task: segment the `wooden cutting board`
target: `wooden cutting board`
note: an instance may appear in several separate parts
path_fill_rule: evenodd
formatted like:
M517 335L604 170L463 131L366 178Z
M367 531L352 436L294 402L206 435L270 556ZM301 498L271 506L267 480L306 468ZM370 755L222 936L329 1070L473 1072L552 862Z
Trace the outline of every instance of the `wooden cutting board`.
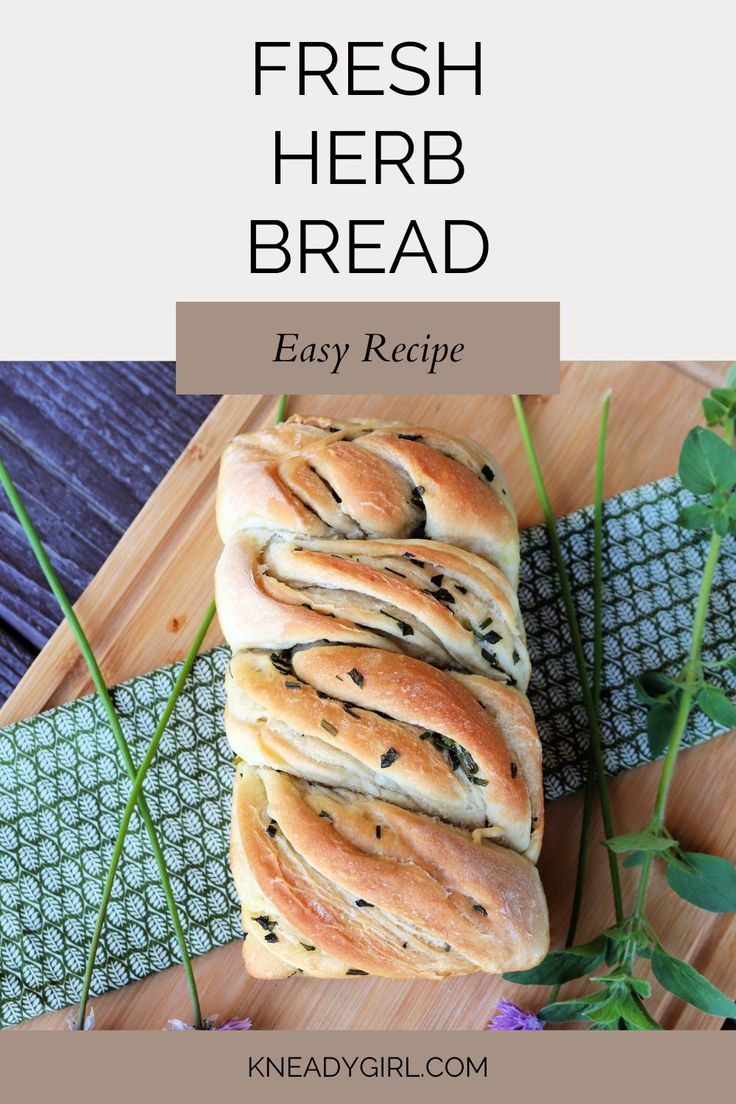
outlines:
M212 594L212 574L220 548L214 522L214 495L219 455L230 436L271 422L275 408L274 396L224 396L119 543L76 606L109 684L183 657ZM720 363L564 363L560 396L525 401L556 513L563 514L590 502L598 408L604 391L613 389L605 495L673 473L683 436L700 418L700 400L706 388L723 378ZM550 991L522 989L482 974L442 982L369 979L326 981L299 977L277 982L252 981L242 971L240 942L199 957L196 970L205 1014L248 1015L260 1029L479 1029L485 1024L501 994L533 1008L544 1002ZM542 520L508 397L498 396L424 396L304 396L292 400L289 408L341 417L363 416L410 420L473 436L490 448L507 472L522 528ZM736 851L734 816L722 813L732 808L736 744L733 733L681 755L667 816L669 829L689 849L733 856ZM689 961L732 996L736 991L736 928L731 917L702 912L675 897L656 874L650 892L649 916L659 937L671 952ZM61 625L0 712L1 726L91 691L89 677L66 625ZM93 1001L99 1028L162 1028L170 1017L190 1017L182 970L175 968ZM549 903L553 946L563 940L574 880L581 797L578 793L550 804L540 867ZM616 827L621 833L641 828L649 815L659 772L657 764L637 769L610 782ZM611 897L603 848L593 844L580 935L587 939L612 922ZM667 1028L718 1028L721 1024L655 987L651 1009ZM66 1013L52 1013L21 1026L19 1030L62 1027ZM636 871L623 871L627 901L631 901ZM222 639L215 626L204 644L209 647ZM574 995L581 985L571 984L564 992ZM601 839L600 824L594 823L594 839Z

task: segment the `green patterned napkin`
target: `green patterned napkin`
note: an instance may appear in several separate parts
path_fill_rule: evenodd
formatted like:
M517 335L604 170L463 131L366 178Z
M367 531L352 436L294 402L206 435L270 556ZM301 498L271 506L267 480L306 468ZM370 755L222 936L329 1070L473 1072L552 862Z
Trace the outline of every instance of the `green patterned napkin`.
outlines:
M130 786L98 699L91 695L0 730L0 1026L6 1026L77 1001L104 878ZM605 503L604 590L605 650L601 719L608 768L613 775L649 760L643 709L634 698L631 679L644 668L665 667L674 672L684 661L706 547L703 536L675 525L679 506L692 500L674 477L621 494ZM198 657L145 785L193 955L242 937L238 904L227 862L232 765L222 723L227 648L220 647ZM580 787L587 754L587 725L563 607L545 528L537 527L523 532L520 596L534 671L529 691L543 744L546 797L553 798ZM119 987L178 962L176 943L144 829L136 815L132 820L93 979L92 994ZM139 763L178 674L178 664L128 680L113 692L134 760ZM588 653L592 659L592 510L582 510L560 520L560 532ZM733 650L736 615L736 540L725 541L712 597L704 652L707 659ZM699 712L689 726L688 743L697 743L715 734L715 725Z

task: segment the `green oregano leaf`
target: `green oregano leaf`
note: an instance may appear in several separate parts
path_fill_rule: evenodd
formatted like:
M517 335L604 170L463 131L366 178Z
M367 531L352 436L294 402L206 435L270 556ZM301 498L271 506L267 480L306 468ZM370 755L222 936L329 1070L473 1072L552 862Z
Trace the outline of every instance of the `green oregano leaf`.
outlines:
M622 865L627 868L637 867L643 864L645 857L645 852L641 851L634 851L624 859Z
M736 1016L736 1003L724 994L693 967L687 963L668 954L659 948L652 955L652 970L655 977L665 989L708 1014L716 1016L731 1017Z
M698 503L682 507L678 516L678 523L685 528L696 530L710 527L713 521L714 513L711 507L701 503Z
M728 445L722 437L712 430L698 426L693 428L687 435L681 451L678 470L680 479L684 486L693 493L699 495L709 494L716 490L733 487L736 482L736 451Z
M650 707L647 717L647 736L650 753L654 759L663 753L668 743L674 727L678 711L678 699L655 704Z
M650 982L643 978L634 975L629 977L628 982L629 988L641 998L648 998L651 994L651 986Z
M722 425L725 419L726 414L726 410L722 404L713 397L709 396L702 400L702 406L704 415L708 426Z
M601 935L589 943L575 947L549 952L540 964L528 970L503 973L504 979L523 985L556 985L583 976L593 970L604 960L606 949L606 939Z
M641 673L634 681L637 697L642 701L649 704L658 704L660 700L669 698L677 689L677 682L672 678L663 672L654 670L649 670Z
M666 879L671 889L685 900L702 909L714 912L727 912L736 911L736 867L727 859L703 853L682 852L678 855L685 863L668 863L666 871Z
M663 860L668 864L682 869L686 871L691 870L690 866L684 856L686 854L679 849L678 847L667 852L662 855Z
M637 998L631 994L627 994L622 1000L621 1005L622 1016L630 1030L662 1030L661 1026L651 1017ZM640 979L631 978L632 982Z
M618 964L620 957L622 948L616 941L607 937L605 963L608 967L613 968Z
M711 400L715 402L725 410L731 412L736 406L736 387L727 387L723 388L715 388L711 390L710 395Z
M581 1021L587 1018L584 1011L590 1006L591 1000L590 996L567 1001L555 1002L545 1006L537 1013L537 1017L546 1022L562 1022Z
M608 974L597 976L591 976L589 980L592 982L605 985L613 985L617 986L622 982L628 983L630 979L628 972L622 967L611 970Z
M726 694L714 687L706 685L699 692L696 700L698 705L706 715L717 723L731 729L736 726L736 706L730 700Z
M608 929L603 933L606 938L615 942L622 942L628 940L630 936L628 930L624 927L613 927Z
M728 534L729 528L729 520L728 515L722 510L713 512L713 527L715 531L720 537L724 537Z
M604 845L617 854L631 851L652 852L661 852L677 846L677 842L671 838L654 834L644 829L643 831L619 836L602 841Z
M624 1016L625 994L614 991L608 990L605 999L587 1009L586 1017L595 1023L604 1025L615 1024Z

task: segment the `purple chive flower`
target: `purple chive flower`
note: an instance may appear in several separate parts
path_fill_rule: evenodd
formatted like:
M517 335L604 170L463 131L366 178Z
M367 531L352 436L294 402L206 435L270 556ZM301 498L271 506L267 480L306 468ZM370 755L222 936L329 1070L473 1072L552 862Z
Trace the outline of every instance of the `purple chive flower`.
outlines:
M502 1031L536 1031L543 1030L546 1024L534 1014L526 1011L510 1001L502 999L497 1002L496 1007L497 1011L495 1016L486 1026L485 1030Z
M228 1031L233 1030L250 1030L252 1027L252 1023L250 1019L244 1018L231 1017L218 1026L213 1025L211 1029L216 1030Z
M248 1030L252 1028L252 1023L250 1019L233 1017L226 1020L221 1024L217 1024L218 1015L216 1014L207 1018L203 1022L203 1030L210 1030L228 1031L235 1030ZM170 1019L168 1028L164 1029L171 1031L191 1031L195 1030L194 1026L179 1019Z
M85 1017L83 1030L87 1031L95 1028L95 1015L94 1010L91 1006ZM78 1030L76 1016L71 1012L66 1019L67 1030Z

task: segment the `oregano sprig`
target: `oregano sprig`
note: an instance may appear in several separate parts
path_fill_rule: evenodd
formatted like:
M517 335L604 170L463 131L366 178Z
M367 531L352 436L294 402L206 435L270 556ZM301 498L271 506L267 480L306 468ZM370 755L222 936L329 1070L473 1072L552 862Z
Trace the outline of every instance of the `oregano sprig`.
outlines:
M641 834L646 842L629 850L635 853L634 862L641 865L638 892L630 922L631 932L645 928L646 897L655 856L666 862L668 886L693 904L718 912L736 910L736 871L731 863L719 857L684 852L665 826L666 805L677 757L692 710L698 708L724 727L736 726L736 706L722 689L706 681L701 655L707 612L722 540L729 534L736 535L736 520L729 522L729 514L736 502L736 452L733 447L736 418L736 386L715 390L702 402L706 420L722 429L723 437L712 428L695 427L685 438L677 471L684 487L696 495L710 497L708 525L711 533L695 614L688 659L682 671L673 678L661 672L647 672L638 682L639 696L649 698L650 712L659 715L657 737L670 723L662 769L651 819ZM712 1015L736 1015L736 1004L720 992L690 966L668 955L652 934L646 948L652 953L652 972L665 988ZM625 948L625 964L632 969L638 948L632 935ZM693 507L684 507L679 521L690 529ZM732 364L726 384L736 383L736 367ZM730 668L736 657L728 656L721 665ZM609 848L622 841L606 840ZM714 417L716 405L721 413Z
M678 471L683 487L707 501L684 507L679 520L686 528L710 529L710 538L694 615L688 658L681 672L645 671L636 681L636 693L648 709L647 733L653 757L665 752L652 814L643 829L623 836L610 836L604 841L609 854L627 855L623 865L641 867L633 911L586 945L551 952L536 969L506 976L520 984L560 984L583 976L599 987L571 1001L553 1001L537 1014L546 1022L585 1021L596 1029L659 1030L659 1026L643 1004L651 992L650 983L634 972L638 957L650 960L653 975L666 990L713 1016L736 1016L736 1004L693 967L666 952L646 916L646 901L652 868L657 859L665 863L667 883L674 892L696 906L715 912L736 911L736 868L724 858L684 851L665 825L666 806L678 753L693 709L699 708L720 725L736 725L736 707L722 687L713 683L711 672L736 671L736 655L705 664L702 660L702 646L711 591L722 540L736 534L736 454L733 449L736 414L736 365L730 366L725 388L715 388L702 404L709 428L695 427L684 440ZM608 970L597 973L604 962Z

